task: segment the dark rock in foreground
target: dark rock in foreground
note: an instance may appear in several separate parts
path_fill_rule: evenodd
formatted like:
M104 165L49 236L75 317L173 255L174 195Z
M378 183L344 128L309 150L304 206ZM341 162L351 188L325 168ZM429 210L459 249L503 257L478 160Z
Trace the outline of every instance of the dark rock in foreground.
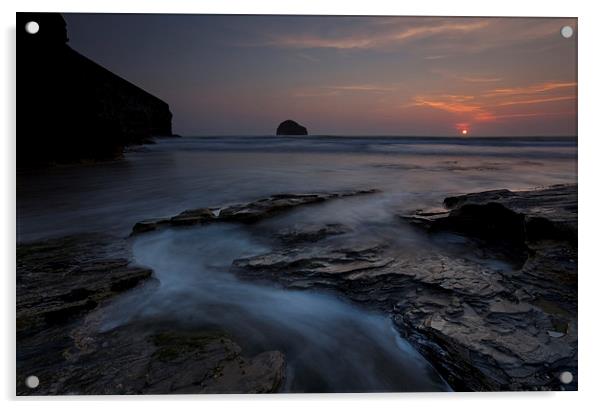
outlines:
M296 122L292 120L284 120L278 127L276 133L278 135L308 135L307 129Z
M377 236L348 237L352 229L339 224L289 226L274 233L280 243L269 253L233 261L232 270L243 278L280 283L283 287L335 292L370 308L389 313L398 329L437 369L455 390L556 390L577 388L577 186L557 186L526 192L493 191L446 198L447 210L420 211L400 219L422 227L430 245L409 248ZM224 333L214 328L178 328L172 323L149 323L127 324L104 333L98 329L106 301L150 277L149 270L128 264L123 241L81 237L20 246L17 259L17 364L18 394L260 392L278 391L284 382L285 358L279 351L267 351L250 358L242 355L239 347ZM214 222L253 223L298 206L375 191L278 195L244 204L186 211L175 217L138 223L133 232ZM438 244L437 238L461 234L463 252L451 251L448 242ZM43 379L40 388L29 391L22 382L31 373ZM567 370L575 376L573 383L562 385L558 376Z
M444 206L449 211L432 214L419 213L410 217L428 223L431 230L450 230L477 236L490 240L520 243L545 239L576 241L577 237L577 185L562 185L533 191L512 192L508 190L499 190L449 197L444 200Z
M172 323L147 322L122 325L108 331L101 331L100 324L103 320L107 303L120 294L137 287L140 292L150 287L139 285L150 280L152 270L129 264L129 254L125 242L117 238L98 235L81 235L22 245L17 248L17 395L98 394L232 393L262 393L278 391L283 383L286 365L284 355L277 351L266 351L251 357L243 356L241 349L226 333L214 328L179 328ZM35 374L40 380L39 386L32 390L25 385L25 378Z
M541 390L576 389L576 377L572 384L564 385L559 382L559 374L567 370L577 375L577 307L576 186L557 186L552 188L525 192L495 191L448 198L445 202L451 211L420 212L407 219L425 226L434 236L448 231L465 234L467 252L481 257L466 257L451 252L444 246L407 251L385 242L371 240L352 244L330 239L311 242L287 241L285 236L281 247L268 254L236 260L232 269L240 276L252 279L274 281L289 288L326 290L343 294L352 300L390 313L401 332L440 372L455 390ZM499 247L525 250L511 261L518 263L515 268L495 268L484 260L507 256Z
M129 262L129 254L123 249L115 249L117 253L108 254L107 238L100 235L79 235L29 244L20 245L17 249L17 333L31 333L55 324L68 322L94 309L104 301L132 288L150 278L152 274L151 269L133 265Z
M18 246L17 253L17 390L18 395L75 394L152 394L175 393L259 393L279 391L284 382L286 365L284 355L278 351L266 351L252 357L243 356L241 349L228 335L214 328L175 328L173 323L126 324L104 333L99 327L106 305L116 296L149 281L153 272L146 268L129 264L130 256L126 240L99 235L81 235ZM218 221L223 222L253 223L299 206L320 203L328 200L376 192L372 190L347 192L273 195L253 202L212 209L204 208L186 211L172 218L151 220L136 224L133 233L140 233L163 227L178 227ZM301 242L344 232L342 226L330 225L301 233L282 231L282 237L294 242ZM32 373L41 379L40 387L28 390L23 381ZM139 291L147 289L148 285L139 287Z

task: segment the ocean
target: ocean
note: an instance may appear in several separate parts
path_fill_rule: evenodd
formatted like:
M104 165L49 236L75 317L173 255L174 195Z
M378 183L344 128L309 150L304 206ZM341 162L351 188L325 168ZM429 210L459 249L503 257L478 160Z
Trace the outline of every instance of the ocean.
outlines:
M249 201L279 193L325 192L377 188L381 193L332 201L318 206L302 207L254 225L220 224L154 232L130 239L135 262L153 268L160 285L142 287L120 297L107 307L105 330L133 321L177 323L189 327L217 326L229 332L248 354L277 348L285 353L287 361L287 392L417 391L451 390L431 365L397 332L388 316L350 303L334 294L312 290L286 290L270 284L242 281L229 271L234 259L270 252L273 233L291 225L342 223L351 230L335 240L358 243L382 240L403 251L437 245L404 224L398 216L416 209L438 206L446 196L495 189L528 189L556 184L577 182L577 138L446 138L313 136L309 137L188 137L157 140L156 144L130 148L123 160L88 165L58 166L51 169L20 171L17 176L17 242L28 242L84 232L101 232L127 238L134 224L143 219L172 216L186 209L218 206ZM513 268L497 260L490 260L492 268Z
M135 222L147 218L170 216L186 209L252 200L275 193L373 188L382 190L383 194L378 201L409 209L438 203L447 195L494 189L524 189L560 183L575 183L577 179L577 138L545 137L538 138L360 137L250 137L189 137L159 140L156 144L131 149L122 160L83 166L66 166L36 171L18 172L17 177L17 240L23 242L85 231L101 231L127 235Z

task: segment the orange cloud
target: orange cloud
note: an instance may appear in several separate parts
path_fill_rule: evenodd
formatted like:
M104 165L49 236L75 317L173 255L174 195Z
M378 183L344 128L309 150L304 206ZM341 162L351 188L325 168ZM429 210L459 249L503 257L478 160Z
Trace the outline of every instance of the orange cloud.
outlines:
M444 98L449 99L455 102L463 102L473 100L476 98L472 95L467 95L449 94L445 94L441 96Z
M532 117L549 116L570 115L576 113L572 111L563 111L561 112L544 112L522 113L518 113L508 114L496 115L495 119L517 118L521 118L525 117L527 118Z
M436 100L428 99L421 97L415 97L413 103L409 105L416 106L424 106L441 110L454 113L465 113L476 112L482 110L480 106L473 104L467 104L462 102L454 101L453 98L448 98L448 100Z
M570 100L576 99L576 96L558 96L560 97L539 98L535 99L521 100L514 100L502 102L498 103L497 106L507 106L516 105L533 104L537 104L557 101Z
M437 99L427 98L419 96L415 97L413 102L405 106L426 107L436 109L455 114L461 115L465 118L470 117L472 121L484 122L494 120L495 116L480 104L466 102L476 99L474 96L466 95L440 95Z
M541 93L559 89L574 88L577 86L577 82L546 82L523 87L501 88L492 90L485 94L485 96L492 97L498 96L517 95L524 95Z
M478 122L490 122L499 119L499 116L487 111L482 111L484 112L480 112L475 115L474 120Z
M569 113L541 112L499 112L499 108L527 105L539 105L559 101L576 100L576 93L568 95L563 91L559 96L558 91L571 90L577 86L577 82L549 81L520 87L499 88L479 94L469 95L445 94L430 96L419 95L414 97L412 102L405 106L424 107L445 111L458 115L459 119L477 122L486 122L503 120L513 118L522 118L556 115L563 115ZM454 75L444 72L440 72L444 75Z
M430 71L434 73L442 76L448 78L454 79L460 81L472 83L484 83L499 82L503 80L503 78L497 76L467 75L461 75L442 69L435 68Z

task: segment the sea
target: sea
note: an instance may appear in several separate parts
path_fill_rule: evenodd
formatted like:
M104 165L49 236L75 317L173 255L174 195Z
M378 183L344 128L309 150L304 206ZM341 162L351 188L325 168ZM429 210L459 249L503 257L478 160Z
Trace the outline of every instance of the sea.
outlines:
M466 137L290 136L206 136L157 139L154 144L129 148L122 159L103 163L57 166L42 170L19 170L17 174L17 244L82 233L99 232L126 238L136 222L146 219L172 216L187 209L242 203L281 193L334 192L377 188L380 193L336 200L316 206L302 207L254 225L220 224L163 230L130 238L134 262L152 268L160 285L142 287L123 295L108 306L103 331L136 321L172 322L192 328L219 327L229 332L247 355L275 349L285 352L287 366L285 392L448 391L452 389L434 368L399 332L388 315L350 302L340 295L312 290L289 290L270 283L249 282L236 276L229 269L234 259L269 253L274 246L271 235L287 227L341 222L350 232L336 239L351 242L381 240L404 251L438 245L404 224L399 216L420 209L438 207L446 196L495 189L521 190L577 182L577 137ZM497 261L490 261L495 268L513 268Z

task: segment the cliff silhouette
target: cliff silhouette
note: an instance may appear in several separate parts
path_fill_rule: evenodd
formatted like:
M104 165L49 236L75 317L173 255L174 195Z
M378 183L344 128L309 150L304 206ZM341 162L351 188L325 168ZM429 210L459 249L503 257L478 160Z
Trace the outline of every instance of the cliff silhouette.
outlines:
M59 13L17 13L17 163L19 167L33 165L109 159L119 157L125 146L148 142L151 136L172 136L171 123L172 116L168 104L82 55L69 46L66 23ZM39 33L30 34L25 31L25 24L30 21L36 21L40 27Z

